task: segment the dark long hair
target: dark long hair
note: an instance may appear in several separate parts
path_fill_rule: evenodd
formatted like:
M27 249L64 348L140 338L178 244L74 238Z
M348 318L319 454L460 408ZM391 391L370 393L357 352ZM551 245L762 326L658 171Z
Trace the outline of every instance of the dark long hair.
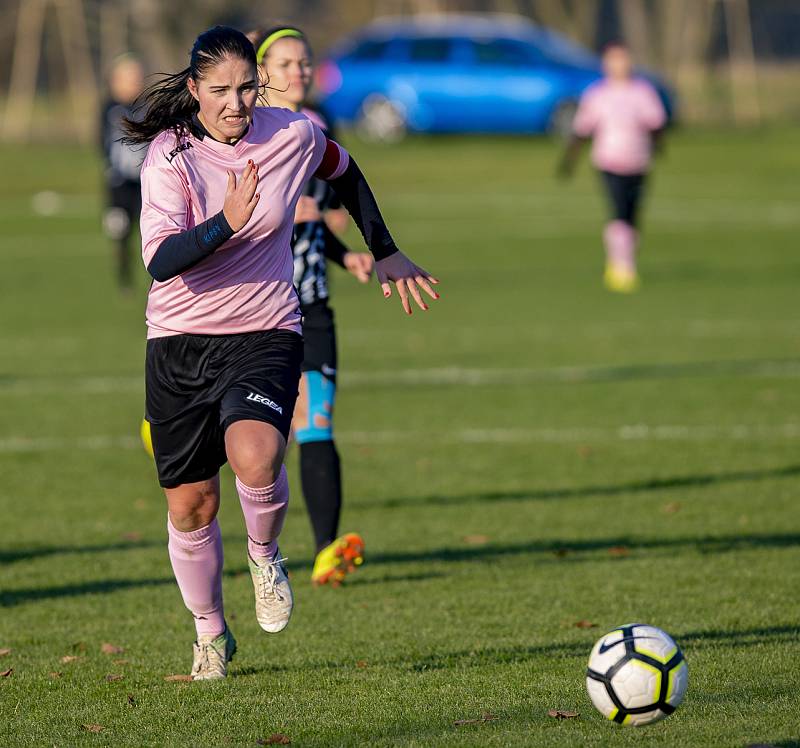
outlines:
M199 111L199 104L188 90L187 83L189 77L196 81L202 79L207 71L228 57L242 59L256 67L256 55L252 44L242 32L226 26L215 26L198 36L191 50L189 67L175 74L165 74L143 92L134 104L134 116L123 120L122 124L125 135L123 142L130 145L150 143L161 132L170 129L178 136L189 129L193 115Z

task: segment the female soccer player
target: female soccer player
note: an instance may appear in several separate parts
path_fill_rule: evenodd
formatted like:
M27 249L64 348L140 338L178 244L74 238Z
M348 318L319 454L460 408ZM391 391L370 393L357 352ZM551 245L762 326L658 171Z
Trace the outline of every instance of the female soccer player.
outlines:
M342 226L347 219L336 195L326 182L313 178L298 201L292 245L294 256L294 278L303 317L304 356L300 392L294 412L293 435L299 447L301 483L314 536L317 554L312 574L312 583L338 585L363 558L363 541L357 533L346 533L337 538L342 499L340 460L334 443L332 421L336 387L337 353L333 313L328 303L327 259L347 269L360 281L367 283L373 270L372 255L348 251L327 225ZM266 97L269 104L305 114L330 138L330 130L323 118L306 104L313 76L312 51L305 35L295 27L279 26L266 31L254 31L247 35L254 45L261 74L268 87Z
M283 109L257 108L258 80L254 47L240 31L218 26L200 35L192 47L189 67L158 82L144 93L141 119L126 122L129 143L150 143L142 170L142 234L144 263L154 279L147 303L146 406L159 480L168 501L169 557L185 603L195 619L197 633L192 674L198 680L223 678L237 646L224 618L221 586L222 544L216 517L220 502L219 469L227 460L234 471L248 535L248 561L254 585L257 621L265 631L278 632L287 625L294 601L277 542L287 509L288 487L283 457L298 389L303 349L290 243L296 204L309 177L329 180L355 220L376 260L376 274L387 298L394 282L406 313L411 314L411 299L426 310L420 289L435 299L434 279L397 250L363 175L344 149L324 135L306 116Z
M605 78L587 89L581 99L573 124L573 135L561 165L561 172L567 176L571 172L582 141L592 138L592 161L602 176L611 203L612 219L606 226L603 235L606 252L605 284L611 290L624 293L636 290L639 282L636 268L637 230L637 212L651 160L654 142L666 125L666 113L656 90L645 80L634 77L631 57L626 47L618 42L606 46L602 59Z

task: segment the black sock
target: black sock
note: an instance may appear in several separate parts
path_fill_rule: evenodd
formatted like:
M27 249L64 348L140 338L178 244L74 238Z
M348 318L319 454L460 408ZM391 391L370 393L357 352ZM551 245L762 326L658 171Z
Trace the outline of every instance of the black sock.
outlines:
M341 476L339 455L332 440L328 441L310 442L299 445L301 482L304 496L311 522L318 552L333 541L337 535L341 503Z

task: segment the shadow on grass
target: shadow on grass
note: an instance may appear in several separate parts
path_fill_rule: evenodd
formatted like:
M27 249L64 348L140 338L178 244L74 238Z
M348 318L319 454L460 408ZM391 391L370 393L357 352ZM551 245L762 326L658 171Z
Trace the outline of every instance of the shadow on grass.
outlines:
M310 669L314 670L335 669L353 670L377 667L388 667L414 672L483 667L524 663L541 657L554 658L587 658L598 632L591 632L581 641L548 643L542 645L474 648L427 654L415 654L371 660L362 664L357 659L329 660L319 661L297 666L276 664L260 668L250 666L235 670L235 676L244 677L265 672L283 672ZM676 640L689 658L692 652L710 645L723 647L742 648L764 644L779 644L797 641L800 636L800 626L777 626L736 630L718 630L692 631L675 635Z
M555 657L586 657L598 635L594 631L586 641L522 647L492 648L431 654L421 658L416 658L406 666L415 671L464 667L485 666L523 662L540 656ZM686 653L710 644L727 647L745 647L763 644L776 644L797 641L800 636L800 625L735 630L720 630L692 631L676 635L675 639ZM399 665L407 661L396 660L384 663Z
M557 563L609 561L618 562L645 557L638 551L689 550L705 554L713 554L763 548L788 548L800 546L800 533L775 534L740 534L728 536L708 536L641 539L625 536L579 540L571 539L557 539L526 541L506 544L466 545L409 551L368 553L365 566L370 569L376 565L431 562L446 563L497 561L502 558L529 555L543 555L545 561ZM394 577L381 576L374 583L434 578L437 574L429 572L418 575L412 574ZM292 572L313 567L313 558L294 558L290 565ZM225 575L235 577L247 575L249 570L243 566L226 569ZM360 583L372 583L368 577ZM597 557L596 552L604 553L603 557ZM357 583L355 579L347 585Z
M81 546L47 546L6 550L0 550L0 564L8 564L19 561L33 560L39 558L55 555L70 554L101 553L145 549L160 547L166 548L166 540L152 541L133 541Z
M780 467L649 479L604 486L590 486L567 488L472 493L455 496L431 495L419 498L389 498L375 502L350 501L348 505L361 511L366 509L407 508L414 505L453 506L475 503L540 500L550 500L643 493L666 490L785 478L800 476L800 464ZM80 546L49 546L14 549L0 549L0 565L57 555L102 553L166 547L166 538L156 540L132 541ZM309 562L304 560L299 566L307 566ZM560 547L572 545L565 542Z
M414 505L437 506L454 506L473 503L564 499L644 493L667 490L786 478L800 476L800 465L796 464L782 467L658 478L627 482L614 485L564 488L470 493L457 496L431 495L419 498L399 498L393 497L382 500L366 502L350 501L348 505L359 510L397 508L407 509Z
M104 594L126 590L175 584L175 579L169 578L150 578L126 580L100 580L57 587L29 588L6 591L0 590L0 608L11 607L24 603L33 603L45 600L96 594ZM447 576L443 571L413 574L392 574L371 578L357 578L347 581L346 586L350 587L401 582L412 582L421 581ZM223 575L228 578L242 578L247 570L224 570Z
M76 584L65 585L57 587L27 588L0 591L0 608L11 607L22 603L37 602L44 600L72 597L94 594L105 594L122 590L159 586L167 584L176 584L173 578L154 579L150 578L123 580L99 580Z
M689 550L709 554L764 548L788 548L800 546L800 533L782 534L757 534L716 537L712 536L640 539L623 536L610 538L578 540L570 539L556 539L476 546L443 547L416 551L370 554L367 560L370 567L391 564L440 562L445 563L498 561L504 557L544 554L553 563L576 562L597 562L596 552L605 552L603 559L616 562L645 557L638 551ZM0 591L0 607L11 607L22 603L92 594L107 593L134 588L174 584L174 580L170 577L157 579L99 580L61 586ZM368 578L361 581L353 580L354 584L386 583L394 581L419 581L445 575L437 570L403 575L385 575L373 582ZM305 559L292 564L292 570L312 568L313 559ZM242 576L246 570L234 567L225 571L224 576L235 578Z
M358 587L372 585L385 584L399 582L409 582L424 581L432 579L440 578L448 576L443 572L427 572L414 574L396 575L391 574L380 576L375 576L365 577L357 576L346 581L346 587Z
M796 533L781 534L761 534L639 539L626 536L619 536L610 538L578 540L570 539L557 539L530 541L508 544L490 544L478 547L472 546L448 547L416 551L376 554L371 554L368 559L369 565L417 562L450 562L495 560L503 557L533 554L551 554L561 561L597 561L596 557L571 558L576 554L605 551L615 562L637 557L637 551L666 550L692 550L706 554L764 548L788 548L800 545L800 534Z

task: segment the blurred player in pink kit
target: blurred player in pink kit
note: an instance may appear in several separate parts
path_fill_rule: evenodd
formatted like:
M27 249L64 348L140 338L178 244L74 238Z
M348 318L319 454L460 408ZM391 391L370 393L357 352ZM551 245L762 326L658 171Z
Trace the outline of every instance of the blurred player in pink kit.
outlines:
M636 290L639 283L636 265L636 254L638 242L637 214L656 140L667 124L667 114L655 88L645 80L634 77L630 53L624 45L616 43L607 46L602 59L605 78L587 89L581 99L573 124L573 135L561 165L561 174L570 175L583 140L592 139L592 163L600 172L610 200L613 218L605 227L603 234L606 256L605 284L611 290L624 293Z
M224 618L222 595L222 540L216 517L220 501L219 468L228 461L233 469L247 532L247 556L255 593L256 617L261 628L274 634L287 626L294 602L292 592L277 542L288 507L288 484L283 459L298 391L303 355L299 301L293 282L292 236L296 206L308 180L315 176L330 183L357 224L375 260L375 273L387 298L393 282L408 315L413 301L425 311L421 290L436 299L435 280L397 249L364 176L346 151L303 115L285 109L256 106L259 88L255 49L242 32L219 26L200 34L192 48L189 67L156 83L143 94L142 115L126 121L128 144L150 144L142 168L142 254L153 281L147 303L146 408L159 480L168 500L168 554L185 604L195 619L192 674L196 681L223 678L237 646Z

